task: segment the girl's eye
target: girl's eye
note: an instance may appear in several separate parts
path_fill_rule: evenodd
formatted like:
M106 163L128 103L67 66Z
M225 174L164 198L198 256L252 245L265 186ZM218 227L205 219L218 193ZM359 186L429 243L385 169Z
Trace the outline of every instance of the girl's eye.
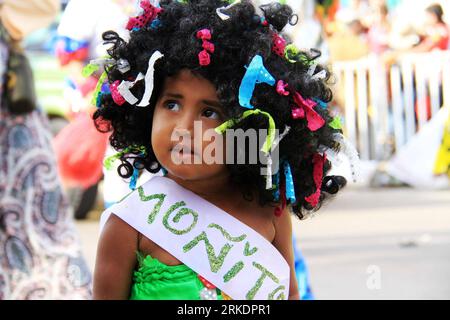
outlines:
M207 118L217 120L221 118L220 114L216 111L212 109L206 109L205 111L204 109L202 116L207 117Z
M166 109L173 111L178 111L180 110L180 106L177 102L173 101L167 101L166 103L165 101L165 105L164 103Z

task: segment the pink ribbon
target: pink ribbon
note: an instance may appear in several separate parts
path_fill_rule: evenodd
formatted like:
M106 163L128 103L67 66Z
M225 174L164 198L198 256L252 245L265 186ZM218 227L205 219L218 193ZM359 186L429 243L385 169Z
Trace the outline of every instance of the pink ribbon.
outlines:
M288 96L290 93L286 89L288 86L289 85L283 82L285 81L279 80L277 83L276 88L277 92L279 95Z
M285 53L285 49L287 44L286 40L281 37L280 35L276 34L274 34L273 38L273 42L272 51L279 56L284 58Z
M199 62L201 66L208 66L210 63L211 62L210 55L206 50L202 50L199 54L198 56L199 58Z
M314 154L313 159L313 163L314 167L313 172L313 176L316 188L316 191L311 195L307 197L305 197L305 200L314 207L318 205L320 198L321 190L321 186L323 178L323 170L326 159L326 155L325 153L323 157L319 154Z
M215 49L215 48L214 44L206 40L204 40L203 43L202 47L207 51L211 53L214 53Z
M119 84L120 86L120 81L116 80L118 81L116 81L110 85L110 90L112 98L115 103L120 106L124 104L126 101L123 96L119 93L118 88Z
M208 29L201 29L203 30L198 31L196 36L197 36L198 39L207 40L211 40L212 36L211 35L211 31Z
M126 28L128 30L132 30L135 28L142 28L146 26L154 20L162 10L162 8L159 8L152 5L149 0L145 0L141 1L140 6L144 11L145 12L141 15L136 17L131 17L128 22Z
M312 131L316 131L321 128L325 125L325 121L313 108L318 104L310 99L304 99L297 91L294 95L294 100L298 107L292 110L292 114L294 119L302 119L306 117L308 124L308 128Z
M200 65L203 66L208 66L211 62L211 57L209 53L214 53L215 49L215 48L214 44L208 41L212 39L211 31L208 29L203 29L199 31L198 31L196 35L197 38L202 40L203 41L202 46L204 50L201 51L198 56Z

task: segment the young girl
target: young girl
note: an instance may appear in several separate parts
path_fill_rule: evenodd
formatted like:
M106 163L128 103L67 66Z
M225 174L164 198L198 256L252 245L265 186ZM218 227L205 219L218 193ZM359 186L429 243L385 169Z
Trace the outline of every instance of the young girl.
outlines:
M140 3L144 13L129 20L130 40L126 43L114 32L104 33L104 40L113 44L105 63L108 83L98 94L98 109L93 118L100 131L112 131L111 144L119 153L110 160L121 159L118 172L122 177L135 179L140 170L164 173L164 177L155 177L106 211L102 217L102 234L99 242L94 281L94 297L101 299L299 299L293 259L291 212L302 218L317 209L328 195L334 194L345 185L345 178L325 175L332 168L326 154L335 154L344 143L338 118L332 118L326 104L332 97L326 82L330 76L327 71L315 63L317 52L307 53L296 49L281 32L287 23L295 23L296 18L289 6L273 3L261 7L262 17L250 1L195 0L187 1L162 1L156 6L145 0ZM244 143L234 141L244 132Z

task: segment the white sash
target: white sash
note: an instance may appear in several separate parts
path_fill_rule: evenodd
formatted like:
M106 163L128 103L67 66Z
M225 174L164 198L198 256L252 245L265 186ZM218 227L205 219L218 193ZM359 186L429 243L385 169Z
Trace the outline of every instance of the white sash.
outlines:
M135 229L153 241L235 300L248 300L287 299L289 295L289 281L290 271L289 266L284 258L273 245L257 232L219 208L201 198L192 192L183 188L170 179L163 177L153 177L152 179L133 192L120 202L106 210L101 217L101 230L112 212Z

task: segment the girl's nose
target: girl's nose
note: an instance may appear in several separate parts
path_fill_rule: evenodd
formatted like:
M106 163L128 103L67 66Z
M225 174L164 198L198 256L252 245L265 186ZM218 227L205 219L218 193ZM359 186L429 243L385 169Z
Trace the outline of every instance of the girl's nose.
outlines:
M182 132L183 132L184 135L186 132L193 134L194 130L194 126L196 118L196 115L192 111L187 108L181 112L180 116L173 120L177 121L176 122L175 126L175 130Z

